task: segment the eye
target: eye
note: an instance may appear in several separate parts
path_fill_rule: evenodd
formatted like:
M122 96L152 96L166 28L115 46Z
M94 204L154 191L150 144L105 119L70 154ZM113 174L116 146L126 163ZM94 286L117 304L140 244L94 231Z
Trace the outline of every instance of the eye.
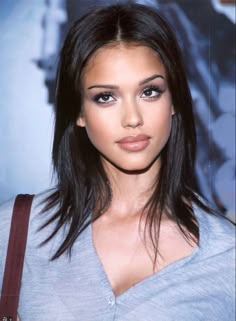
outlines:
M154 86L150 86L152 87L145 88L142 93L141 97L144 98L149 98L153 99L159 97L162 92L164 91L160 89L161 88Z
M113 93L100 93L96 95L93 98L94 101L100 104L104 104L109 103L113 101L115 101L115 99L112 94Z

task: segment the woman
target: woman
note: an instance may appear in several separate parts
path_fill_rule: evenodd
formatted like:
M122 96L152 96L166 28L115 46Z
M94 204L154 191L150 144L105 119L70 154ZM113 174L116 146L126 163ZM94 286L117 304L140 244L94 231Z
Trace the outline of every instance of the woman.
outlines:
M176 41L166 22L153 9L137 4L104 7L90 12L75 23L68 33L62 51L58 70L55 114L56 118L53 151L53 159L58 181L56 189L35 197L32 208L18 313L22 321L53 320L87 321L116 320L124 321L207 320L234 321L233 282L233 255L234 242L232 225L212 212L196 193L194 181L195 133L191 97ZM11 202L1 208L1 252L5 257L12 207Z

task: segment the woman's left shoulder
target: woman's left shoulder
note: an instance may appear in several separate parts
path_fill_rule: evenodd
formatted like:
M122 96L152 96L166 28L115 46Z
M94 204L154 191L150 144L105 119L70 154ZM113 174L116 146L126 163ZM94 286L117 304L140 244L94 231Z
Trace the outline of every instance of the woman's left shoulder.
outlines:
M210 214L206 212L198 207L195 207L194 210L195 215L198 221L199 226L200 240L200 244L208 245L211 249L211 251L220 253L222 252L226 252L231 250L235 250L235 224L226 217L220 214Z

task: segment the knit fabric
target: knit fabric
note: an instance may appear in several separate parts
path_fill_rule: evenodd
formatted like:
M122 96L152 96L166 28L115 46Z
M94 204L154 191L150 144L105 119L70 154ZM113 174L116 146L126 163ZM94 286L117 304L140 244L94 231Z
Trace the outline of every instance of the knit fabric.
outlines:
M46 194L42 194L35 197L32 206L23 275L18 313L22 321L49 321L53 320L62 321L235 321L235 227L225 219L207 214L195 207L195 212L200 228L200 241L199 245L190 256L179 260L169 265L151 276L146 278L116 297L113 292L93 244L91 225L79 236L73 247L71 259L65 254L53 261L49 261L64 237L65 230L61 230L50 242L43 246L38 245L49 236L54 227L53 223L39 232L38 229L52 213L39 214L41 207L40 203ZM14 199L0 206L0 288L2 280L10 227L11 216Z

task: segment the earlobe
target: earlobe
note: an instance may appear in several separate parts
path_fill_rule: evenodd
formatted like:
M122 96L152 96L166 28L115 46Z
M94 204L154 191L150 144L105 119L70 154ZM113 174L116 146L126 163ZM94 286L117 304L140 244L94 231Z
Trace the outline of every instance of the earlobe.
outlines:
M86 126L85 121L83 116L79 116L76 121L76 125L80 127L85 127Z

